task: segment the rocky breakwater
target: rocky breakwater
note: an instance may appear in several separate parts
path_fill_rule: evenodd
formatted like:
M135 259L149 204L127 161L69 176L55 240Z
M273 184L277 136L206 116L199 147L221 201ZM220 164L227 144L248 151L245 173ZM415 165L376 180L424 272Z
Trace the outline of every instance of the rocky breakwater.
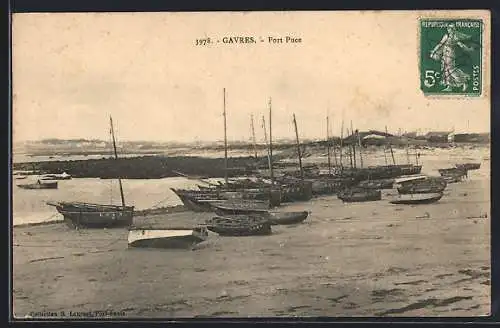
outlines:
M225 171L224 158L212 158L181 156L172 157L156 156L143 156L139 157L114 159L109 158L81 160L58 161L13 163L13 170L33 170L45 174L55 174L66 172L76 178L107 178L111 179L115 178L136 179L153 179L178 176L177 171L189 176L200 177L210 177L217 178L224 177ZM228 158L228 166L230 169L228 173L229 177L244 175L250 173L256 161L255 157Z

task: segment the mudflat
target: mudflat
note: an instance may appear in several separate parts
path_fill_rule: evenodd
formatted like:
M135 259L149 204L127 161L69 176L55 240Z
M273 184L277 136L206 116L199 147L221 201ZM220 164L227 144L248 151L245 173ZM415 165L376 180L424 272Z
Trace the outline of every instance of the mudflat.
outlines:
M398 192L394 190L384 191L382 201L344 204L334 196L320 197L308 202L294 203L279 210L307 210L312 212L304 223L290 226L273 226L273 234L269 236L241 237L223 237L210 233L209 239L190 250L140 249L128 248L126 229L73 230L62 223L13 228L13 309L16 317L75 317L104 316L130 318L165 317L332 316L465 316L488 315L490 311L490 204L489 179L468 179L448 186L442 199L438 203L423 205L392 205L387 200ZM159 216L139 217L135 219L135 225L176 226L202 223L214 214L184 212Z

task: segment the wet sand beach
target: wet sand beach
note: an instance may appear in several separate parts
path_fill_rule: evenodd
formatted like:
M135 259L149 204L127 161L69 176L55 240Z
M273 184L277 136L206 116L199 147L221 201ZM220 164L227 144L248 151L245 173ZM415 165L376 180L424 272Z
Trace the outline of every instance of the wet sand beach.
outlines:
M104 311L116 318L151 317L227 317L266 316L465 316L488 315L490 310L490 228L489 167L488 174L448 186L444 196L438 203L414 206L389 204L387 200L395 190L384 191L382 201L343 205L334 195L316 198L311 201L284 206L281 210L307 210L312 212L304 223L290 226L273 226L272 236L238 237L223 237L210 233L209 239L190 250L138 249L127 248L127 231L123 229L74 230L61 223L13 228L13 309L16 317L81 316L88 318L88 311ZM160 216L135 218L135 224L182 225L201 223L214 214L185 212Z

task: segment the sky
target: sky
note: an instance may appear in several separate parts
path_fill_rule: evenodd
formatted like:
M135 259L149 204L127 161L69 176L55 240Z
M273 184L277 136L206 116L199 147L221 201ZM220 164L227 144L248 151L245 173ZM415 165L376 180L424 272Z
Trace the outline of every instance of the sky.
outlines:
M72 13L14 14L12 25L13 125L13 142L51 138L90 138L109 139L109 114L113 117L117 138L123 140L178 141L210 141L223 139L223 87L226 91L227 131L228 140L247 140L251 138L250 117L254 114L256 138L263 139L262 114L269 120L269 98L272 99L272 123L273 138L294 138L292 116L295 112L300 138L322 138L326 136L326 115L330 117L332 135L339 135L343 118L345 127L350 127L350 120L359 130L388 128L389 132L421 130L468 130L472 132L488 132L490 128L489 67L489 13L484 11L452 12L387 12L366 11L362 12L136 13ZM481 97L432 98L424 96L419 87L418 17L441 17L452 16L482 17L485 21L484 75L485 91ZM251 36L258 40L257 44L224 44L223 37ZM301 38L301 43L268 44L268 37L286 37ZM194 40L207 37L221 42L206 46L196 45Z

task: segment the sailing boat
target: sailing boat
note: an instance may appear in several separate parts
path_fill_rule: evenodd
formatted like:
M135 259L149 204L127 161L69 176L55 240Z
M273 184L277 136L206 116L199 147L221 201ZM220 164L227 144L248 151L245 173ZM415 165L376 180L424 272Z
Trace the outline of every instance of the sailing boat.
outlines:
M57 203L48 202L46 205L55 206L57 211L62 214L66 223L71 227L101 228L106 227L119 227L130 226L133 222L134 206L126 206L123 191L121 179L118 177L122 205L101 204L78 202L55 202ZM112 117L110 116L111 133L114 151L114 157L116 161L118 159Z

